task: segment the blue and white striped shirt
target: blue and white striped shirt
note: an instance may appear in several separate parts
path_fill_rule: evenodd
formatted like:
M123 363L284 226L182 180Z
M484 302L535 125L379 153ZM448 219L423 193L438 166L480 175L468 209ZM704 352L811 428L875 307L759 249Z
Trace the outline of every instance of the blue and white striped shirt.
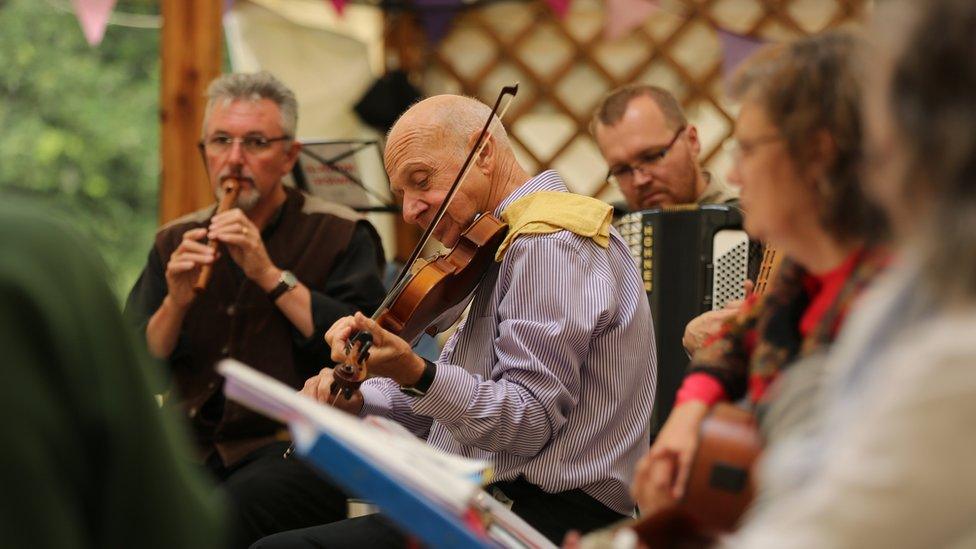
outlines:
M513 480L519 476L551 493L578 488L623 515L634 510L628 490L636 463L647 449L656 375L656 355L649 306L629 250L613 228L609 248L602 248L590 239L565 231L542 235L522 235L512 243L501 262L495 264L476 291L469 315L446 345L438 359L435 379L424 398L405 396L391 379L376 378L363 383L364 414L384 415L400 422L441 450L494 462L495 481ZM547 171L525 183L499 204L496 216L512 201L538 191L568 191L557 172Z

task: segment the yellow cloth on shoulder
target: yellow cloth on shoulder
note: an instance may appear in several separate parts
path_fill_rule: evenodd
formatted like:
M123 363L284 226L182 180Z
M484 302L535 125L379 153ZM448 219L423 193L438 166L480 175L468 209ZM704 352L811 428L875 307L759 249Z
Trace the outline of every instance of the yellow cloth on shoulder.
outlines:
M509 225L508 233L496 252L495 261L501 261L508 247L514 239L527 234L547 234L563 230L567 230L581 236L589 238L605 249L609 246L609 232L612 219L612 206L597 199L567 192L547 191L540 191L518 199L509 204L501 214L501 219Z

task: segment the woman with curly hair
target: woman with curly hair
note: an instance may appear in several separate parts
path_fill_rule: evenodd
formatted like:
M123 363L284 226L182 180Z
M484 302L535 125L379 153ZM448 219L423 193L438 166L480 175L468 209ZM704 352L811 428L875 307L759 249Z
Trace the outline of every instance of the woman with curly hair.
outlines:
M763 298L751 297L736 317L694 354L688 373L677 394L676 405L649 452L639 464L633 490L644 515L672 506L683 494L698 441L699 426L717 402L745 400L760 412L778 399L773 384L787 368L803 359L806 370L820 371L818 358L831 345L853 302L885 264L885 256L875 245L886 230L880 211L867 200L859 186L863 156L860 118L860 87L856 58L862 43L852 33L834 32L762 49L744 64L733 84L733 95L742 102L735 130L734 164L727 180L740 186L747 232L773 246L786 258ZM767 434L780 427L764 421Z

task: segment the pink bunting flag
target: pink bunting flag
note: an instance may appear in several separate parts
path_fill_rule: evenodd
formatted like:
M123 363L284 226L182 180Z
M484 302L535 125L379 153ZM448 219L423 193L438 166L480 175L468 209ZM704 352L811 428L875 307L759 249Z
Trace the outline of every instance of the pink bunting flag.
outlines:
M723 52L722 72L724 81L728 84L734 74L736 68L756 50L763 46L767 42L757 38L741 35L727 31L723 29L717 29Z
M87 41L92 46L98 45L102 41L107 25L115 4L117 0L72 0L73 7Z
M564 19L569 10L571 0L545 0L546 4L550 7L559 19Z
M347 0L330 0L333 6L339 15L343 15L344 10Z
M642 25L647 18L659 8L658 0L605 0L606 15L603 35L606 40L615 40L624 36Z

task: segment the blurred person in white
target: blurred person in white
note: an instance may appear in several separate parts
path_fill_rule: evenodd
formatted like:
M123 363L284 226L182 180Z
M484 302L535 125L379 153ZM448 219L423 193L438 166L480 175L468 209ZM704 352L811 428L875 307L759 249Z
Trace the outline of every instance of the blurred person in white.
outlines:
M868 192L886 210L895 230L898 259L867 295L847 323L830 358L817 425L811 433L798 433L770 447L760 468L760 485L765 497L736 535L723 541L729 547L927 548L976 546L976 472L973 461L976 450L976 367L976 161L976 4L971 0L889 0L877 3L872 30L873 46L866 74L865 108L867 145L870 152Z

